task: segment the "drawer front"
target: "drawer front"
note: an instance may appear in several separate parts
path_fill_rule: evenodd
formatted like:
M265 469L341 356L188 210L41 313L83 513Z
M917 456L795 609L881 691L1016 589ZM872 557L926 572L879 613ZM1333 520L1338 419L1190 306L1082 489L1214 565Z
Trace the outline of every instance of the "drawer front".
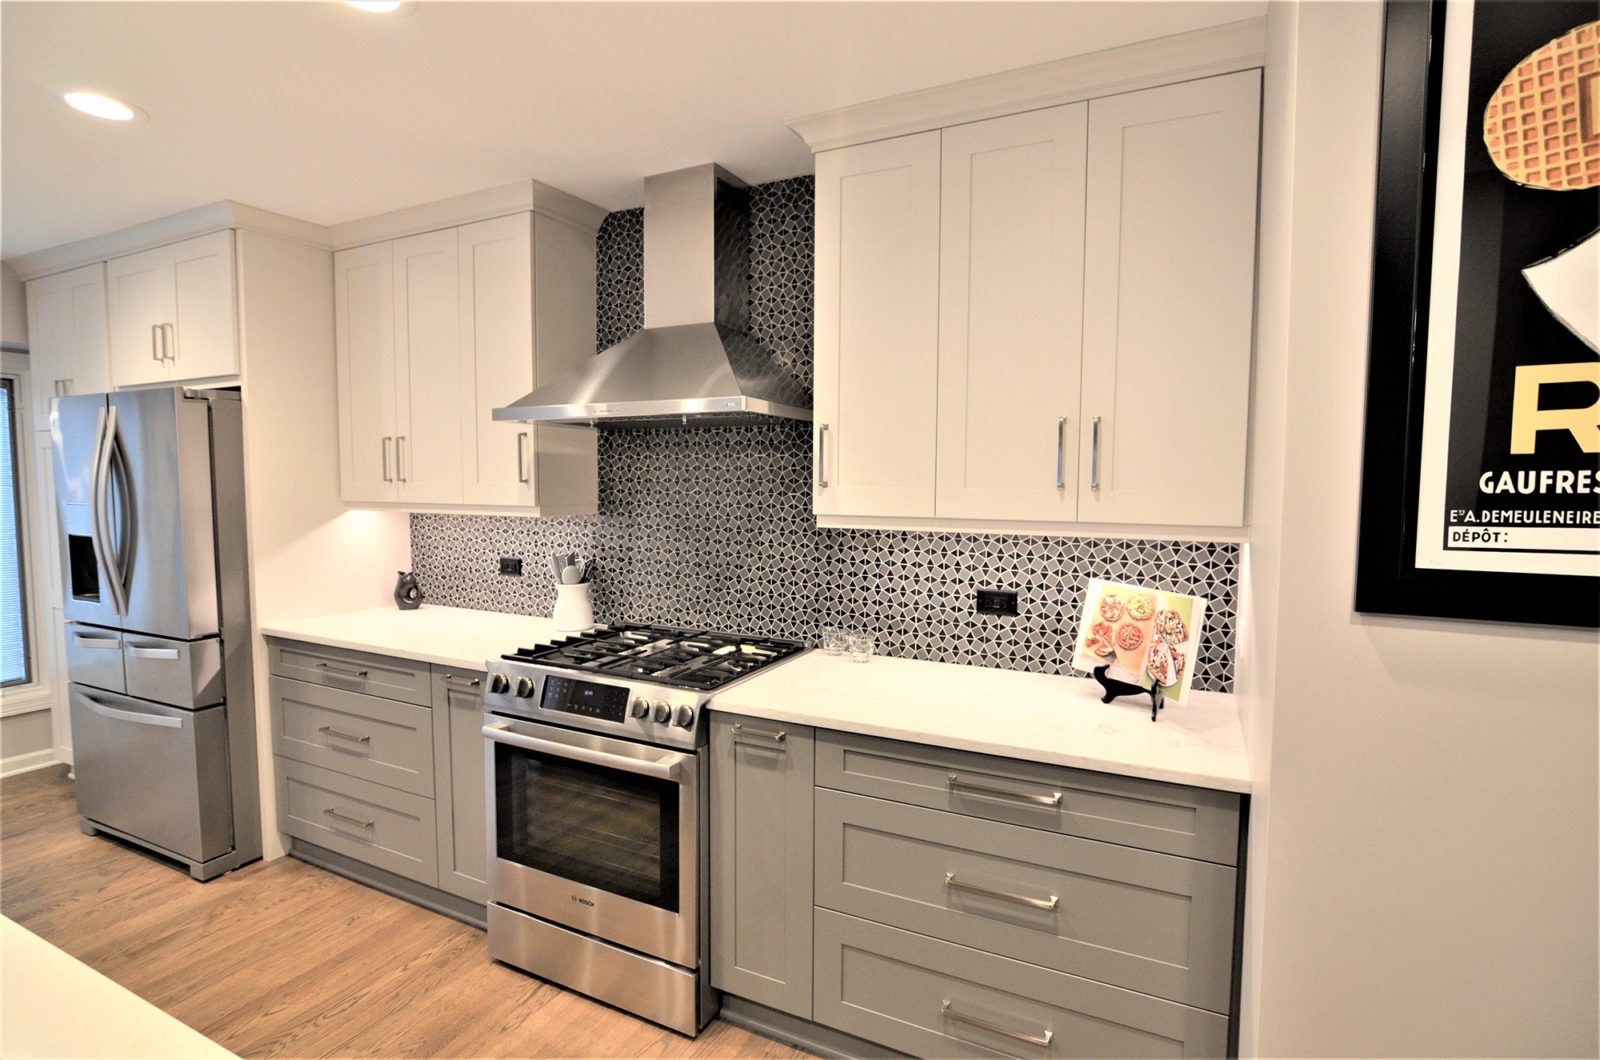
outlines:
M433 717L430 709L275 676L270 679L273 708L274 749L279 755L426 797L434 796Z
M1230 865L1237 864L1240 798L1235 794L837 732L818 734L817 785L956 813Z
M279 828L285 833L430 886L437 886L437 866L434 803L430 800L278 756L276 760Z
M829 790L816 792L816 903L827 908L1220 1013L1229 1011L1236 872L1229 867L972 818Z
M1228 1019L1220 1015L820 909L816 912L816 1021L881 1044L921 1057L1221 1057L1226 1051Z
M123 660L128 694L165 703L196 708L222 703L224 697L221 642L216 638L190 642L130 633L123 633Z
M120 631L68 624L65 634L68 675L71 682L115 692L127 692L122 651L122 635Z
M354 692L377 696L426 707L431 703L431 670L428 664L398 658L290 641L271 640L270 672L275 675Z

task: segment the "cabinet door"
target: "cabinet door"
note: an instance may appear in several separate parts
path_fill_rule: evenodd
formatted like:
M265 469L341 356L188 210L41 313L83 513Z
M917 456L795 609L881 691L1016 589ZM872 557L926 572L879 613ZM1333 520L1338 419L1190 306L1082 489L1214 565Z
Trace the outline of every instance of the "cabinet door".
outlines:
M462 496L462 395L460 357L457 229L451 228L396 240L393 244L394 330L397 410L395 471L399 500L425 504L461 502Z
M1079 520L1223 526L1242 524L1253 313L1260 73L1248 71L1090 101L1089 124L1083 384L1080 424Z
M26 288L35 429L48 429L52 397L105 391L111 388L107 327L105 265L101 262L79 269L30 281Z
M168 377L174 381L208 379L237 375L239 370L234 247L234 231L224 230L166 247L172 281L174 308L167 363Z
M336 339L342 498L349 503L395 500L394 449L396 415L392 243L387 242L337 252L334 259Z
M492 410L533 389L534 372L531 214L516 214L458 228L461 372L462 500L468 504L523 505L535 503L536 476L532 424L493 421Z
M938 399L937 513L940 517L1071 521L1077 512L1076 436L1081 359L1084 199L1087 103L1074 104L947 128L943 137Z
M812 1012L812 976L814 736L811 728L717 714L712 717L711 838L712 878L712 986L806 1019Z
M433 739L439 864L438 878L440 888L475 902L487 902L486 801L482 690L483 673L451 670L433 667Z
M165 352L170 345L170 335L162 330L174 321L176 302L172 270L164 247L111 260L106 265L106 271L111 380L114 386L122 387L161 382L169 377Z
M816 368L814 446L814 505L817 515L926 516L934 515L938 348L940 197L940 132L929 132L820 153L816 158Z

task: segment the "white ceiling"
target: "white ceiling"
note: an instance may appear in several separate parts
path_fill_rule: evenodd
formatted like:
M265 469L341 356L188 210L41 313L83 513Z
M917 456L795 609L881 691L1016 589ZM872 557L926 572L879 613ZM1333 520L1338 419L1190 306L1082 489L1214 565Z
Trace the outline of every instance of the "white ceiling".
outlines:
M783 121L828 108L1262 14L1265 0L1111 0L1099 2L487 3L423 0L404 18L367 15L336 2L8 2L0 5L0 249L10 257L227 198L327 225L533 176L611 210L640 205L644 175L715 160L752 183L810 172L810 156ZM145 109L150 121L117 125L80 115L58 101L62 90L94 88Z

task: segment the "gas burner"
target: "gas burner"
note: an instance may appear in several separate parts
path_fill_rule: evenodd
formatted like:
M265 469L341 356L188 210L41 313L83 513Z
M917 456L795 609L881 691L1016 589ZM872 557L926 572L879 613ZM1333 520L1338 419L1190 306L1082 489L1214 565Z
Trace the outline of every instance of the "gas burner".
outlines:
M540 647L523 648L501 657L506 661L611 675L696 691L712 691L773 663L805 650L802 644L768 638L650 626L620 625L564 639Z

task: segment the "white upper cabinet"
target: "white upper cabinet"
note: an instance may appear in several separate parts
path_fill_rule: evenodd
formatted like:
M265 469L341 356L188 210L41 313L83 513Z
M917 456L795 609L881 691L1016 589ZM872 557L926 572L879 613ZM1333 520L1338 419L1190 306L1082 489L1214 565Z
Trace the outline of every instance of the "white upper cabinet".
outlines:
M461 400L461 361L457 231L451 228L396 240L393 246L395 372L397 405L394 475L398 483L398 500L420 504L452 504L462 501L462 426L458 411Z
M820 515L930 516L934 514L938 355L940 200L940 133L935 131L820 153L816 160L816 234L814 472L815 511Z
M412 508L487 508L546 514L593 513L597 502L596 447L593 429L493 421L492 412L594 353L594 239L558 220L524 212L340 251L335 256L336 316L343 498L350 503L393 503Z
M1260 77L1251 71L1093 100L1090 104L1079 520L1087 521L1229 526L1242 524L1253 325Z
M817 154L815 512L833 525L857 517L932 522L1082 523L1225 527L1242 525L1253 322L1260 76L1252 69L825 150Z
M116 386L195 381L236 376L240 370L233 230L224 230L111 260L106 265L110 343L111 381Z
M33 378L33 427L39 431L49 428L50 405L52 397L111 390L107 332L105 266L100 262L78 269L32 280L26 286L30 361Z
M394 345L394 293L392 244L387 242L339 252L334 256L336 345L342 498L351 502L383 502L397 499L397 481L394 474L394 451L396 415Z
M948 128L943 132L942 215L938 366L937 516L963 519L1074 520L1077 510L1077 444L1083 280L1084 175L1087 104L1079 103Z

